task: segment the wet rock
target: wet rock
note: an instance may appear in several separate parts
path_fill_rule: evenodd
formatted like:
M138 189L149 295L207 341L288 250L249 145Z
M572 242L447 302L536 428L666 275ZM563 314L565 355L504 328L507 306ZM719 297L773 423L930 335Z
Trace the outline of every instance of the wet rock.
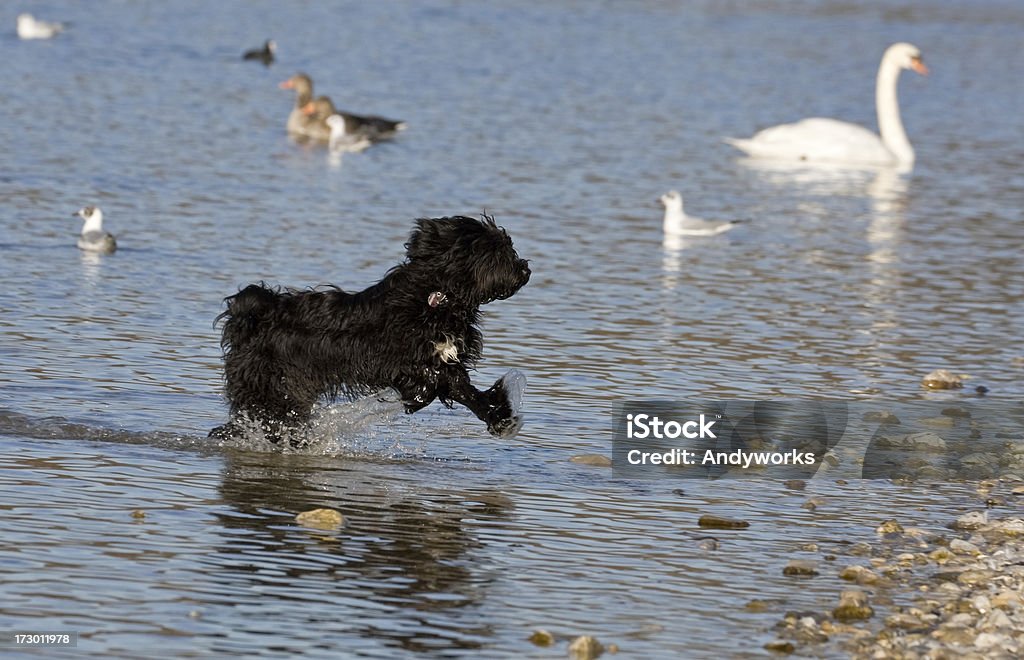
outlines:
M946 623L932 633L932 637L947 645L973 645L976 636L973 630L963 625Z
M971 412L966 408L955 406L953 407L948 407L941 410L941 415L949 417L960 418L971 418Z
M983 594L977 594L971 601L971 605L973 609L982 614L991 611L992 607L990 600Z
M961 539L953 539L949 544L949 549L953 552L963 555L976 555L980 554L980 550L977 545Z
M136 509L131 511L131 517L138 520L144 519L146 516L146 512L140 509Z
M328 531L336 530L343 526L344 522L344 518L341 513L332 509L320 508L299 513L295 518L300 525L311 528Z
M1005 589L991 598L991 604L993 608L1008 609L1013 609L1021 605L1022 601L1022 597L1013 590Z
M588 660L596 658L602 654L604 650L603 645L594 637L588 635L584 635L578 637L571 642L568 649L570 655L576 660Z
M944 452L947 448L946 440L932 432L926 431L902 435L890 436L880 436L875 442L877 447L896 449L907 451L938 452Z
M814 576L819 574L815 562L807 560L794 559L789 561L787 565L783 569L783 574L787 576Z
M803 643L818 644L828 641L828 635L821 630L813 617L807 616L799 619L794 626L793 635L796 640Z
M857 590L849 590L841 592L839 604L832 612L832 616L839 621L845 622L861 620L865 620L872 617L874 613L868 602L867 596L864 592Z
M698 521L698 525L703 528L734 529L742 529L750 527L750 523L742 520L726 518L708 514L700 516Z
M718 540L712 537L704 537L697 539L696 545L700 550L710 551L719 550L720 544Z
M981 530L987 538L992 538L1015 539L1024 536L1024 520L1017 518L1004 520L996 521Z
M745 606L745 609L750 612L759 613L767 611L770 607L770 604L766 601L758 599L750 600Z
M1011 491L1012 494L1016 496L1024 496L1024 485L1020 485L1014 487Z
M806 486L806 481L799 479L792 479L784 482L785 487L791 490L804 490Z
M804 502L801 506L801 508L813 511L817 509L820 506L824 505L826 500L823 497L817 496L810 498Z
M799 546L799 550L807 552L818 552L819 548L818 544L814 543L806 543Z
M584 454L570 457L569 461L577 464L598 467L612 467L612 460L606 456L595 454Z
M904 529L900 523L894 519L890 519L883 522L876 530L877 534L883 535L898 534L903 533Z
M898 425L902 423L896 415L889 411L870 411L863 414L862 419L866 422L875 422L886 425Z
M616 654L620 651L620 647L614 643L609 643L604 649L610 654Z
M970 512L959 517L952 526L954 529L971 530L978 529L984 526L988 523L988 517L986 512Z
M979 628L986 631L1001 630L1012 628L1013 624L1006 612L1000 609L996 609L991 611L980 623Z
M939 417L931 417L918 419L917 422L920 426L935 428L948 429L954 428L955 424L955 420L950 417L941 416Z
M941 565L946 563L955 557L955 553L948 548L938 548L928 554L928 558Z
M784 640L776 640L768 642L764 645L764 649L778 653L790 654L795 651L795 646L792 642Z
M985 651L991 649L1005 649L1007 645L1005 636L993 633L985 633L978 634L974 641L974 647L980 650Z
M849 547L849 554L855 556L869 556L872 552L872 547L868 543L862 542L858 542Z
M985 569L975 569L963 571L959 575L957 580L961 585L970 586L975 586L986 585L997 575L996 571Z
M964 379L969 378L969 376L961 375L957 375L950 371L945 369L936 369L925 376L921 381L922 386L928 389L936 389L940 390L962 388Z
M839 578L849 581L855 582L858 584L875 584L879 579L875 573L866 567L858 565L852 565L842 569L839 574Z
M532 643L537 646L544 647L552 646L555 642L555 638L553 634L546 630L542 629L538 629L533 632L528 639Z
M918 616L904 612L891 614L885 621L887 627L908 631L926 630L930 626Z

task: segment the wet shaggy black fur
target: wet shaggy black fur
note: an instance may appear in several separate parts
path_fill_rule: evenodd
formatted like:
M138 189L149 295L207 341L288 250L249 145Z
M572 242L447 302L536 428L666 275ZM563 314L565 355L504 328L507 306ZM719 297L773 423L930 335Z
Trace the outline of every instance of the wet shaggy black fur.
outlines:
M225 372L225 394L230 404L231 421L211 431L211 436L224 437L240 433L234 420L241 414L260 423L274 440L307 422L318 399L366 395L389 387L399 392L407 413L415 412L437 399L450 408L455 401L469 408L493 434L501 436L515 431L519 425L500 380L486 392L475 389L468 374L480 358L483 336L478 328L481 305L511 296L527 283L531 273L527 261L519 258L507 233L486 215L480 220L462 216L418 220L407 244L406 262L392 268L381 281L358 293L348 293L336 287L308 290L281 289L253 283L225 300L228 309L217 318L224 321L222 340Z

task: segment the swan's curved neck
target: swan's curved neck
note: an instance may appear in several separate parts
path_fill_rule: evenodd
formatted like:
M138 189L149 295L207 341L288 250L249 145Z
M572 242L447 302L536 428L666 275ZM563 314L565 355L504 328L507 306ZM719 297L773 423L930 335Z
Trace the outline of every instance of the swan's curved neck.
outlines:
M901 120L897 92L897 87L900 70L899 65L890 58L884 57L878 72L876 87L876 105L880 135L883 145L893 154L899 165L913 165L915 154L908 138Z

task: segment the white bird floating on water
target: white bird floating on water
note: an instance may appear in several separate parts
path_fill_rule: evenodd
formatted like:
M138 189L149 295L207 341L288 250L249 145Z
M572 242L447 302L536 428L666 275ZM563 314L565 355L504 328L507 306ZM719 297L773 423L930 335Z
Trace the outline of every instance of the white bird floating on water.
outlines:
M660 201L665 207L663 230L666 237L679 236L706 236L715 235L732 229L740 221L732 220L709 220L685 215L683 208L683 200L681 194L677 191L673 190L660 197Z
M359 152L363 151L372 145L372 141L365 135L352 133L347 131L345 118L339 114L333 114L325 119L330 131L330 135L328 144L330 151L335 153L346 152Z
M90 252L107 253L113 253L117 248L114 236L102 229L103 213L98 207L86 206L72 215L80 217L85 221L77 244L80 249Z
M922 75L928 74L919 49L908 43L896 43L889 47L883 55L876 79L876 108L880 135L856 124L825 118L811 118L762 130L749 139L726 138L725 141L755 158L772 158L813 162L843 163L878 166L894 166L908 172L914 164L915 154L902 124L897 96L897 84L901 70L910 69Z
M64 25L60 23L43 21L35 18L30 14L26 13L22 13L17 18L17 33L20 39L26 40L37 39L48 39L55 36L64 30Z

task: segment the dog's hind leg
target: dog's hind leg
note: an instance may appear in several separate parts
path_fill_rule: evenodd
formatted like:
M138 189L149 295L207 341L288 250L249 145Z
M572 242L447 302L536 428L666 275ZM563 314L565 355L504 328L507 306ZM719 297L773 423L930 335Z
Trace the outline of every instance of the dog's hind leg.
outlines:
M444 401L455 401L465 406L486 424L489 432L498 437L506 438L514 436L523 424L519 412L520 397L525 379L518 371L512 371L499 379L486 391L479 391L472 383L468 373L464 368L459 367L446 370L438 387L438 396Z

